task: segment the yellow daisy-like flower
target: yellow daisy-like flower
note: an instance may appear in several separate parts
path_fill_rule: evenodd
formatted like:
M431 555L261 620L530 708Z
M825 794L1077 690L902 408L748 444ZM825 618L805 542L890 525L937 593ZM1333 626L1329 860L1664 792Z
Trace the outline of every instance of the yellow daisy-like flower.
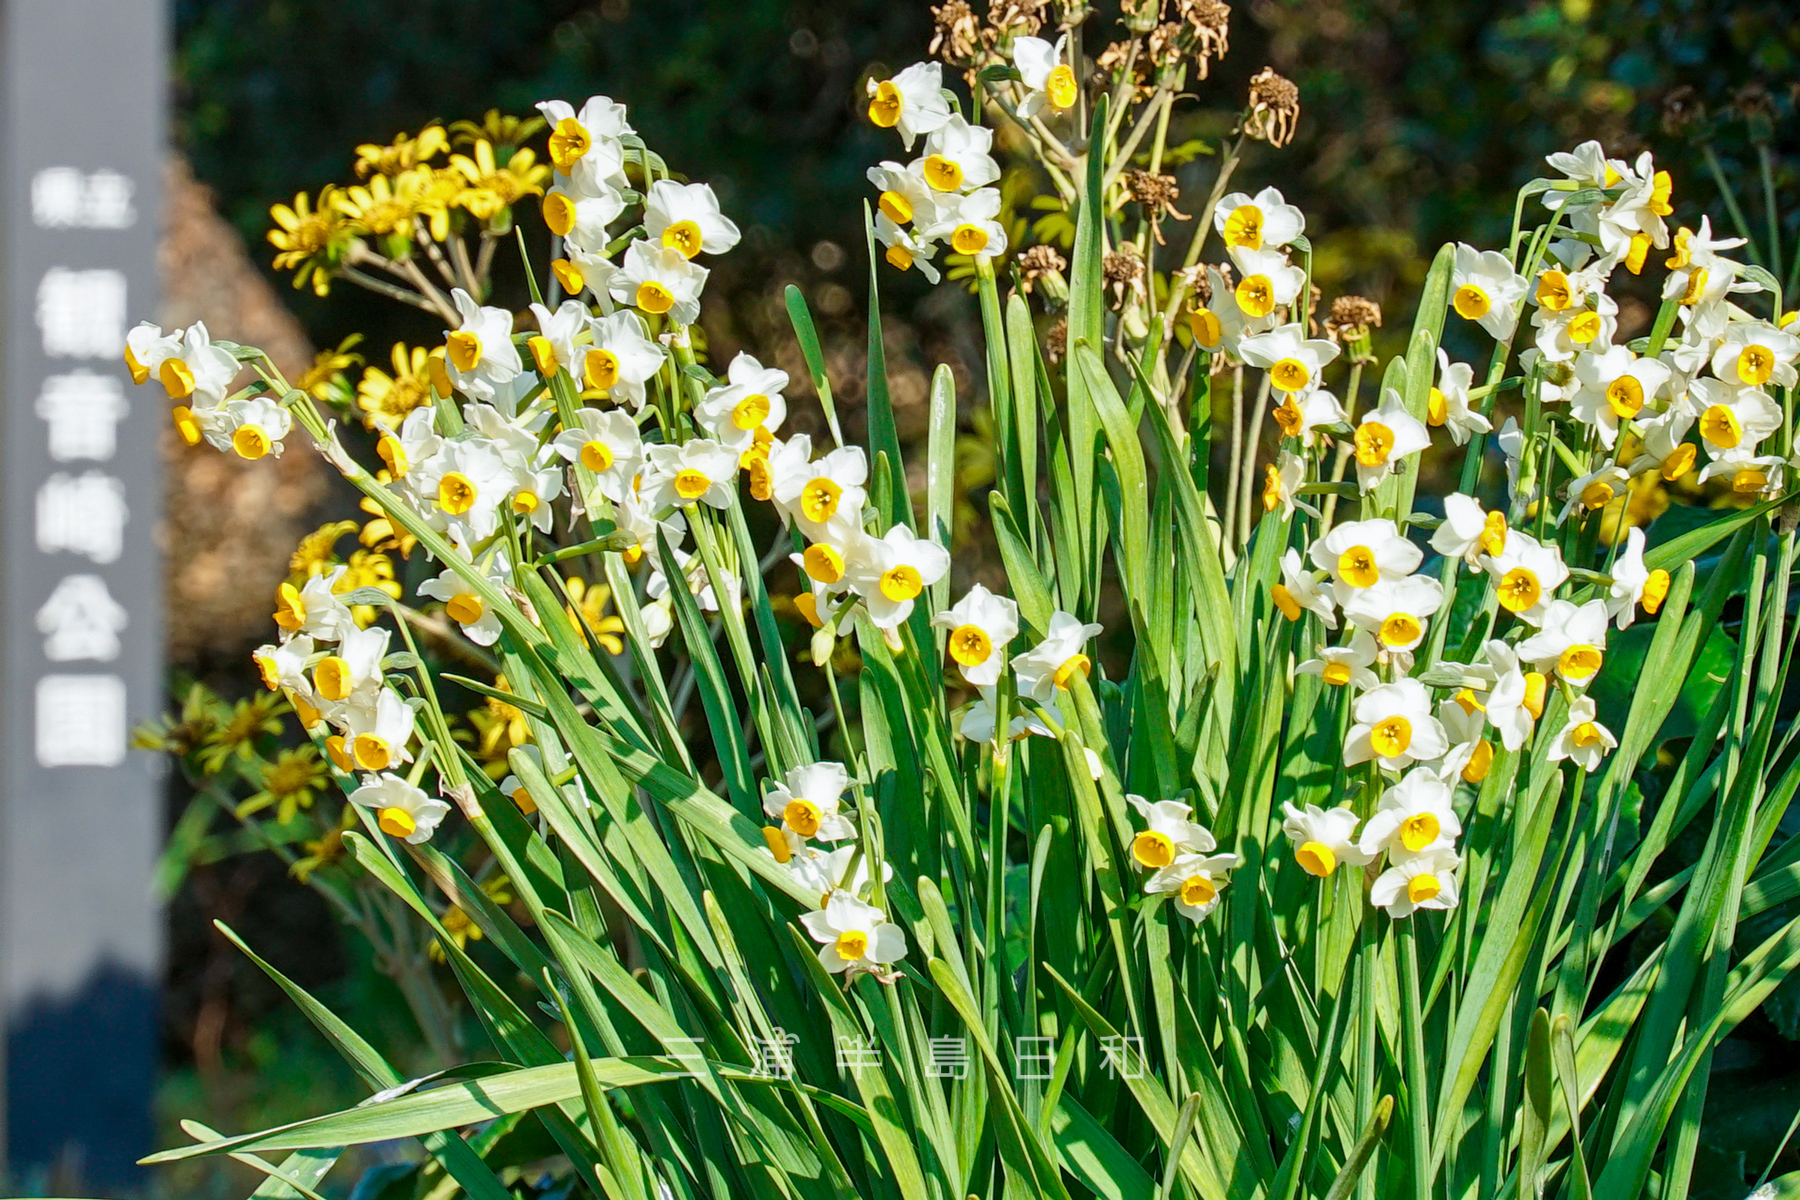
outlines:
M483 939L483 932L461 907L452 905L441 918L446 933L459 950L466 950L469 942ZM512 903L514 896L509 879L503 874L497 874L480 884L481 890L495 905L503 906ZM428 949L429 956L437 961L444 962L445 952L440 942L433 940Z
M551 167L537 163L535 153L527 148L516 149L502 164L497 160L494 142L482 137L473 144L473 156L459 154L451 157L449 165L463 176L466 185L454 202L479 220L488 221L526 195L542 194L544 184L551 176Z
M591 584L577 574L565 578L565 587L570 598L579 609L579 620L576 607L565 606L565 612L585 644L589 629L611 655L623 654L624 644L620 636L625 630L624 621L617 615L605 615L611 597L610 588L603 584Z
M358 231L377 237L394 237L409 240L413 237L415 217L426 221L434 238L441 241L449 236L448 215L439 193L433 186L433 175L428 169L416 169L394 177L375 175L366 186L351 186L336 197L337 206Z
M316 870L333 865L345 856L343 834L360 825L355 806L346 803L342 806L337 823L326 828L319 840L302 843L306 854L291 864L290 875L304 884Z
M422 129L416 137L403 133L397 135L391 144L366 143L356 146L355 172L358 178L366 178L373 174L397 176L423 164L450 147L444 126L433 124Z
M502 114L498 109L488 109L481 121L459 120L450 125L450 132L457 146L471 145L485 138L499 148L506 149L515 148L544 128L547 122L539 115L523 117Z
M343 593L364 587L373 587L397 599L403 590L396 578L391 558L386 554L364 549L355 550L346 564L347 569L333 589L334 593ZM373 623L379 613L373 605L351 605L351 612L359 627L366 628Z
M302 586L307 579L328 573L337 563L334 547L336 542L347 533L355 531L358 525L353 521L346 520L325 524L302 539L290 558L290 577L288 581L296 587Z
M336 348L321 351L316 355L313 363L296 383L296 387L323 402L329 402L344 372L365 362L361 355L352 352L352 348L361 342L362 335L354 333L345 338Z
M277 822L287 824L303 809L310 809L317 795L329 782L329 774L314 745L308 744L283 750L263 766L260 790L243 801L235 808L235 815L241 819L270 807L275 807Z
M372 365L365 369L357 388L356 404L364 414L365 424L370 428L398 429L408 414L432 400L429 366L431 351L424 347L408 347L403 343L396 343L391 350L392 374Z
M294 286L300 287L310 278L315 294L328 295L331 275L354 236L338 204L339 192L335 186L328 185L319 192L316 208L306 192L296 194L292 206L278 203L271 207L270 215L276 226L267 233L267 239L279 252L273 261L276 270L295 270Z

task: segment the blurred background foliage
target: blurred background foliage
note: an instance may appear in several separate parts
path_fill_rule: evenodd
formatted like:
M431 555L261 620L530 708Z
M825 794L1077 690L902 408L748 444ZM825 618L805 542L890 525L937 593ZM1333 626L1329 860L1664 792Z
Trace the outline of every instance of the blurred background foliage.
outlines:
M861 249L866 168L892 149L863 119L863 81L925 56L934 18L922 0L177 0L175 145L320 348L362 332L369 361L383 365L390 341L435 342L440 323L344 285L323 301L269 269L269 206L350 178L354 146L489 111L528 115L537 99L606 93L629 103L634 124L677 170L711 183L747 234L740 249L716 265L703 319L716 362L744 347L801 375L779 294L789 281L805 289L843 379L858 379L867 269ZM1251 191L1274 181L1306 212L1324 294L1364 293L1387 309L1377 351L1395 353L1410 321L1409 300L1440 242L1504 243L1516 187L1542 172L1542 155L1593 136L1618 155L1649 149L1675 174L1678 219L1725 213L1717 180L1727 180L1765 259L1778 239L1785 283L1800 245L1795 114L1800 33L1790 0L1247 0L1233 4L1230 49L1168 140L1217 139L1233 129L1250 76L1268 65L1298 83L1303 109L1295 142L1278 152L1256 143L1236 182ZM224 918L280 967L329 1000L403 1064L430 1064L431 1050L361 939L343 936L330 908L267 853L194 865L172 903L166 1114L212 1111L217 1128L248 1128L358 1100L356 1083L259 973L209 927ZM1788 1065L1800 1033L1800 994L1749 1022L1719 1055L1695 1196L1737 1197L1783 1138L1800 1086ZM887 270L880 281L903 436L911 392L922 402L927 362L950 362L965 404L978 393L979 332L971 298ZM243 1195L242 1180L221 1174L175 1180L182 1195ZM1183 193L1198 204L1216 168L1204 154L1177 168ZM1761 158L1787 208L1771 239ZM1092 50L1110 33L1114 5L1099 3L1087 36ZM249 662L238 676L208 680L229 698L252 694ZM549 240L530 203L520 209L528 240L546 248ZM1650 318L1648 303L1620 312L1627 336ZM980 482L980 437L969 437L969 484ZM841 396L851 437L860 433L855 393Z

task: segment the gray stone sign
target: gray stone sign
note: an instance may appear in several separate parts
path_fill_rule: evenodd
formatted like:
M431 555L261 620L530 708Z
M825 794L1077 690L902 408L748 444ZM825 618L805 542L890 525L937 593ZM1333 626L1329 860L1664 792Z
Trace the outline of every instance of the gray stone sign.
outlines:
M4 1159L10 1196L79 1187L89 1194L130 1191L139 1177L133 1161L150 1147L161 926L149 883L161 832L161 763L128 747L130 729L162 706L158 439L168 418L155 388L132 389L121 357L127 328L156 309L167 16L163 0L5 0L0 65L0 243L3 427L0 431L0 906L0 1005L4 1005Z

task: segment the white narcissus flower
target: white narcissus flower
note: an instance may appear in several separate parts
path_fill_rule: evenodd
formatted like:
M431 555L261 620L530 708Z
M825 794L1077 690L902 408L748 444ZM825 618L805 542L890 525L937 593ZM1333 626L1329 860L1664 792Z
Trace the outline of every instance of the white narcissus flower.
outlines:
M1537 625L1540 621L1545 607L1554 592L1569 576L1558 547L1553 543L1541 544L1533 537L1518 530L1509 530L1501 554L1487 556L1485 565L1496 586L1498 604L1528 624Z
M810 462L802 456L810 451L810 440L801 435L791 439L779 461L771 454L772 501L812 539L823 537L830 522L841 513L851 524L859 526L866 497L867 459L860 446L840 447Z
M1626 346L1616 346L1597 354L1585 353L1578 355L1574 362L1574 370L1579 386L1571 401L1570 411L1573 416L1595 430L1604 446L1610 450L1617 441L1621 421L1634 419L1668 382L1671 369L1659 359L1639 358Z
M979 699L966 710L958 726L958 735L967 740L978 742L989 742L994 738L996 726L995 686L985 686L978 689ZM1030 707L1015 700L1008 730L1009 741L1031 735L1049 737L1056 736L1055 731ZM1053 700L1038 705L1061 725L1062 720L1060 709Z
M453 291L452 298L460 317L459 329L446 333L446 363L451 380L457 389L478 400L492 400L498 388L511 382L523 370L521 358L511 338L514 315L504 309L480 306L466 291L459 288Z
M1757 387L1737 387L1718 379L1695 379L1690 386L1689 402L1698 415L1698 431L1709 452L1718 457L1731 454L1746 457L1754 455L1760 442L1781 427L1782 411L1767 392Z
M983 126L971 125L958 113L953 113L945 123L927 136L924 158L912 166L934 191L941 193L964 192L996 182L1000 176L999 166L991 156L993 130Z
M288 581L278 585L276 611L272 618L284 632L284 637L301 634L323 642L335 642L349 629L356 627L353 616L336 592L347 571L347 567L338 566L326 574L311 576L298 588Z
M1474 369L1467 363L1451 363L1446 352L1439 350L1439 382L1431 391L1428 402L1428 425L1448 428L1456 446L1464 445L1475 432L1487 433L1492 427L1488 419L1471 408L1469 394Z
M1592 513L1604 508L1627 490L1630 476L1628 472L1614 463L1608 462L1588 474L1575 479L1565 486L1566 501L1557 518L1557 524L1564 524L1577 506Z
M617 409L603 411L585 407L577 410L578 425L559 434L552 443L555 452L571 463L577 463L594 474L599 492L616 504L624 499L644 460L643 444L636 422L626 413Z
M1657 470L1667 482L1674 482L1691 470L1697 457L1697 447L1684 439L1696 422L1696 415L1685 402L1674 402L1663 414L1639 420L1640 452L1630 463L1630 473L1633 477Z
M857 541L847 564L849 585L862 597L871 621L880 629L893 630L907 620L924 589L942 579L949 569L950 553L931 539L918 537L904 522L893 526L885 536L865 536Z
M710 186L701 182L682 184L670 179L661 179L652 183L645 199L644 226L648 239L662 247L676 250L688 260L703 252L710 255L725 254L737 245L741 235L737 226L722 214L716 194Z
M467 542L483 542L497 530L500 506L508 499L515 480L501 454L485 441L465 439L445 442L440 452L420 465L416 473L419 493L435 506L434 519L458 525L468 532Z
M365 701L373 697L384 679L381 664L387 653L390 635L386 629L372 627L367 629L353 628L346 631L335 651L320 659L313 667L314 692L323 701L334 704L350 701L354 697Z
M921 230L933 224L940 204L953 198L942 197L924 180L921 164L909 166L889 160L867 170L866 177L880 192L877 203L878 214L887 217L894 226L914 225Z
M341 720L350 757L358 768L367 771L383 771L397 763L410 762L412 757L407 747L414 733L415 719L413 710L394 690L383 688L374 699L354 698L334 720Z
M1709 342L1725 335L1733 310L1728 298L1734 294L1760 291L1762 285L1739 278L1746 266L1717 252L1745 245L1745 238L1716 239L1711 236L1710 219L1703 216L1698 233L1683 226L1673 238L1674 254L1666 261L1671 273L1666 277L1662 299L1677 299L1680 305L1679 314L1688 330Z
M406 481L415 465L426 461L439 452L444 441L434 430L435 411L433 406L426 405L407 414L397 432L384 432L378 441L376 450L395 481Z
M900 926L887 920L882 910L857 898L848 890L840 889L832 892L822 910L803 914L801 919L810 935L823 944L819 953L820 961L830 973L867 972L886 979L889 966L905 956L907 949L904 933Z
M353 804L372 810L383 832L412 844L419 844L428 840L450 810L449 804L426 793L395 773L382 773L363 777L362 785L347 797Z
M1167 894L1173 896L1177 913L1191 921L1200 922L1218 906L1220 892L1229 882L1227 872L1238 865L1239 859L1236 854L1226 853L1216 855L1184 854L1156 872L1145 883L1146 894Z
M1469 689L1464 689L1454 698L1438 704L1437 715L1451 746L1435 769L1439 778L1449 782L1458 776L1473 784L1482 783L1491 768L1493 750L1491 742L1482 736L1486 727L1485 712Z
M1344 748L1344 763L1349 766L1374 759L1383 769L1400 772L1415 762L1439 758L1448 748L1448 740L1441 725L1432 714L1429 695L1424 685L1414 678L1404 678L1373 688L1356 699L1352 712L1356 722L1348 732Z
M1360 489L1365 492L1372 491L1390 474L1394 472L1405 457L1423 450L1430 444L1427 427L1406 409L1397 389L1385 389L1380 406L1364 416L1354 432L1354 450Z
M1420 644L1424 635L1426 622L1443 605L1443 587L1436 579L1423 575L1414 575L1396 580L1382 580L1367 588L1358 590L1345 601L1344 612L1350 622L1374 635L1385 649L1391 652L1410 651Z
M1511 336L1516 322L1518 304L1527 291L1527 281L1515 271L1507 257L1496 251L1481 251L1460 242L1455 248L1451 284L1451 306L1459 316L1478 323L1493 337L1502 341Z
M603 186L599 191L588 193L573 189L553 188L546 193L541 208L543 219L551 232L561 238L566 250L587 255L603 255L612 238L610 226L623 212L626 207L623 194L609 186Z
M1377 686L1379 679L1371 668L1377 660L1379 650L1374 638L1367 630L1359 628L1353 631L1350 644L1340 647L1320 647L1319 657L1302 662L1296 669L1297 673L1320 676L1327 684L1335 687L1348 686L1359 692Z
M791 875L807 889L821 897L821 904L828 903L831 894L843 890L860 900L868 900L873 884L869 855L853 845L846 845L827 852L809 845L804 845L792 853L787 864ZM883 884L891 882L893 870L890 864L883 862L881 868Z
M1471 566L1475 566L1480 555L1494 555L1503 551L1507 535L1504 513L1498 511L1486 512L1476 499L1460 493L1450 493L1444 498L1445 516L1429 543L1433 549L1447 558L1460 557Z
M1487 692L1485 708L1486 720L1500 735L1503 746L1509 751L1517 752L1531 735L1536 719L1531 704L1532 684L1520 667L1518 658L1512 648L1495 638L1486 643L1485 654L1496 679Z
M1771 382L1781 387L1793 388L1798 380L1794 361L1800 354L1800 337L1761 321L1735 323L1728 327L1711 361L1713 375L1734 386L1760 388Z
M1358 590L1372 586L1382 580L1397 580L1411 575L1421 563L1423 554L1415 545L1400 535L1394 522L1385 518L1340 523L1311 545L1310 555L1314 565L1330 574L1337 600L1342 605Z
M1303 327L1295 322L1244 339L1240 342L1239 355L1247 364L1268 371L1271 384L1276 390L1286 393L1307 393L1320 385L1324 367L1335 359L1341 350L1334 342L1322 339L1306 339Z
M1236 192L1225 195L1214 208L1214 227L1228 248L1239 248L1255 251L1270 247L1279 248L1287 246L1305 230L1305 217L1299 208L1286 203L1280 191L1273 187L1266 187L1253 198L1246 193Z
M1573 759L1584 771L1593 772L1618 744L1616 737L1596 720L1596 704L1590 696L1580 696L1570 704L1566 724L1551 742L1547 756L1550 761Z
M229 401L216 408L196 411L194 416L209 444L222 451L229 450L244 459L253 461L268 455L280 456L283 449L282 441L293 426L290 412L265 395Z
M1306 481L1307 461L1290 450L1283 449L1275 462L1264 465L1265 479L1261 497L1265 511L1273 513L1279 509L1284 519L1290 517L1296 508L1316 517L1318 510L1297 500L1297 491Z
M582 356L579 377L586 394L612 399L616 403L629 404L634 411L641 409L646 399L645 385L660 369L668 353L661 345L648 337L642 318L635 312L619 311L592 320L590 327L592 345Z
M879 128L896 128L909 152L918 135L931 133L949 121L952 111L943 87L940 63L914 63L886 81L869 80L867 86L869 120Z
M1646 536L1642 528L1634 526L1628 529L1626 548L1616 556L1612 568L1611 582L1605 604L1618 630L1626 629L1635 621L1638 604L1646 597L1653 574L1661 574L1661 588L1665 595L1669 583L1667 572L1650 572L1644 560ZM1660 596L1654 606L1660 608Z
M786 408L783 390L789 383L789 375L780 369L764 367L753 355L740 351L727 367L727 384L709 390L695 410L696 420L721 444L741 455L759 439L769 441L785 420Z
M1380 799L1377 810L1365 824L1359 844L1362 852L1372 858L1385 852L1391 861L1413 857L1432 849L1452 849L1463 828L1452 806L1452 789L1434 771L1421 768L1409 772L1395 785L1385 790Z
M1546 674L1552 671L1575 686L1584 686L1591 682L1603 663L1609 615L1606 602L1598 599L1579 605L1559 598L1547 604L1539 630L1519 643L1517 652L1520 659L1532 663L1536 670Z
M1322 580L1306 569L1297 549L1289 547L1279 562L1283 581L1272 586L1272 599L1278 608L1289 621L1298 620L1302 611L1311 611L1320 618L1327 628L1336 629L1338 623L1333 595L1321 587Z
M576 346L577 338L589 328L591 318L587 306L578 300L570 299L563 302L553 313L543 305L535 303L529 306L540 332L529 339L528 346L538 372L547 379L556 375L559 369L574 372L579 369L579 352Z
M931 225L919 229L920 237L946 241L954 251L981 260L1003 255L1009 243L1005 229L997 220L1003 202L997 188L984 187L957 198L947 197L938 207Z
M1216 841L1208 830L1191 820L1192 806L1177 800L1148 801L1143 797L1127 793L1125 799L1145 820L1147 827L1134 836L1130 849L1133 858L1141 869L1156 871L1168 867L1181 856L1211 854L1216 848Z
M856 825L841 812L841 797L851 784L844 765L832 762L820 762L793 768L786 773L785 781L774 783L764 797L764 811L768 816L780 819L784 829L804 840L816 839L831 842L854 839L857 835Z
M1521 463L1525 444L1524 434L1513 417L1508 417L1495 437L1495 444L1503 453L1507 475L1509 499L1517 502L1521 501L1520 478ZM1528 480L1524 489L1524 499L1536 499L1536 488Z
M1233 292L1237 306L1245 317L1253 322L1274 317L1275 309L1293 304L1305 282L1305 271L1289 264L1285 253L1279 250L1261 250L1231 247L1231 256L1240 273L1240 279Z
M1374 857L1363 852L1356 840L1357 815L1346 807L1324 809L1309 803L1302 811L1291 802L1284 802L1282 832L1291 841L1297 863L1309 874L1319 878L1329 878L1340 865L1364 866Z
M955 605L934 616L932 625L948 630L946 648L967 682L976 687L996 685L1006 666L1008 645L1018 633L1018 606L1012 599L994 594L978 582Z
M259 647L252 656L264 684L270 690L285 689L302 694L318 707L310 679L306 674L307 662L314 650L313 639L304 635L297 635L279 644L266 644Z
M1741 497L1752 497L1761 494L1774 495L1780 493L1789 463L1778 455L1755 456L1739 451L1722 451L1700 472L1699 479L1702 483L1714 477L1729 477L1732 491Z
M936 243L920 236L898 224L884 210L875 215L875 237L887 248L883 258L898 270L916 269L929 283L937 284L941 275L931 261L937 250Z
M481 646L491 646L503 630L498 614L475 593L466 579L453 570L447 570L418 586L418 594L443 601L445 615L456 622L471 642ZM510 563L504 551L495 551L482 572L497 586L505 586L511 577Z
M862 544L869 538L856 518L845 511L837 514L815 530L806 549L789 557L815 586L824 589L829 596L849 590L852 585L850 579L851 565L863 555Z
M652 445L646 448L646 470L642 485L643 499L654 509L700 503L722 509L730 506L739 457L711 439L697 438L677 445Z
M700 313L700 296L710 272L687 259L678 249L653 245L648 239L639 239L627 248L622 268L610 279L609 288L614 301L653 315L668 315L673 322L685 325L695 323Z
M1091 660L1083 651L1088 640L1104 631L1102 625L1082 622L1071 614L1058 610L1052 616L1044 639L1030 650L1014 657L1011 663L1017 679L1020 694L1029 696L1041 704L1051 701L1059 688L1067 688L1074 674L1088 675L1091 671Z
M154 374L163 385L171 400L190 404L195 409L214 407L222 403L231 382L239 372L241 364L226 350L213 344L204 322L197 321L181 334L162 335L159 327L144 322L127 334L125 360L135 382L142 383Z
M1311 447L1317 442L1317 428L1346 420L1346 414L1334 394L1323 388L1316 388L1308 392L1287 394L1271 410L1271 415L1286 437L1297 437L1303 446Z
M1190 306L1187 310L1187 327L1197 346L1212 354L1236 355L1242 336L1272 328L1279 319L1274 313L1262 318L1251 318L1240 307L1233 290L1225 284L1224 279L1217 267L1208 264L1205 269L1211 297L1205 306Z
M1043 38L1020 36L1013 39L1014 64L1028 93L1018 107L1020 117L1027 120L1046 111L1055 114L1065 113L1073 108L1079 96L1079 87L1073 68L1062 61L1068 38L1066 32L1053 44Z
M1420 909L1445 910L1456 907L1459 897L1455 873L1461 860L1454 850L1439 848L1395 862L1376 879L1370 890L1370 903L1385 910L1391 918L1407 918Z
M548 153L556 172L567 179L583 194L596 194L615 183L623 183L624 137L634 132L627 119L626 107L604 96L589 97L578 113L569 103L559 100L543 101L536 106L550 127Z

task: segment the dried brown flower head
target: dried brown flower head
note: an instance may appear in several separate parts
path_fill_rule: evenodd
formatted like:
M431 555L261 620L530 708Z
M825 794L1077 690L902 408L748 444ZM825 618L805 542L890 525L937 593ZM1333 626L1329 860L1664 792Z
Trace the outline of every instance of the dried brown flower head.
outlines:
M1029 295L1037 280L1044 275L1055 273L1059 274L1066 270L1067 260L1052 246L1040 243L1029 248L1019 254L1018 259L1021 277L1021 289Z
M1229 51L1229 24L1231 12L1229 5L1220 0L1175 0L1176 18L1190 30L1191 50L1196 59L1198 78L1204 80L1208 77L1210 60L1223 57Z
M1134 33L1141 34L1149 31L1159 20L1163 0L1120 0L1121 23Z
M1103 278L1113 291L1116 304L1122 304L1129 293L1142 293L1145 270L1145 264L1134 242L1124 242L1118 250L1104 255L1102 261Z
M1250 111L1243 128L1252 137L1279 148L1289 143L1293 138L1300 110L1300 98L1297 86L1270 68L1266 67L1250 81L1248 103Z
M1167 215L1179 220L1187 220L1187 216L1173 207L1179 196L1179 190L1175 176L1134 169L1124 173L1124 182L1128 193L1143 209L1152 222L1152 231L1159 245L1165 244L1160 229L1161 220Z
M1152 90L1148 74L1149 62L1143 55L1136 53L1137 46L1135 41L1120 41L1109 44L1095 61L1095 77L1102 90L1110 90L1114 85L1114 78L1129 65L1135 91L1139 96L1148 95Z
M1044 341L1044 349L1047 360L1052 363L1060 362L1067 352L1068 323L1066 318L1059 318L1046 333Z
M967 0L946 0L943 4L936 6L932 9L935 25L935 31L927 52L940 57L947 64L960 67L972 65L980 51L981 26Z
M1186 28L1175 21L1158 25L1150 31L1146 40L1145 54L1157 70L1165 71L1177 65L1183 56L1182 40Z
M988 15L989 30L984 33L984 41L989 49L998 49L998 44L1016 36L1035 36L1041 29L1048 0L990 0Z
M1337 341L1340 335L1354 338L1364 335L1368 329L1380 327L1382 323L1381 309L1375 301L1359 295L1348 294L1337 297L1333 300L1325 328L1328 336Z
M1206 263L1176 270L1175 277L1178 286L1185 287L1198 305L1203 306L1210 304L1213 294L1213 287Z

